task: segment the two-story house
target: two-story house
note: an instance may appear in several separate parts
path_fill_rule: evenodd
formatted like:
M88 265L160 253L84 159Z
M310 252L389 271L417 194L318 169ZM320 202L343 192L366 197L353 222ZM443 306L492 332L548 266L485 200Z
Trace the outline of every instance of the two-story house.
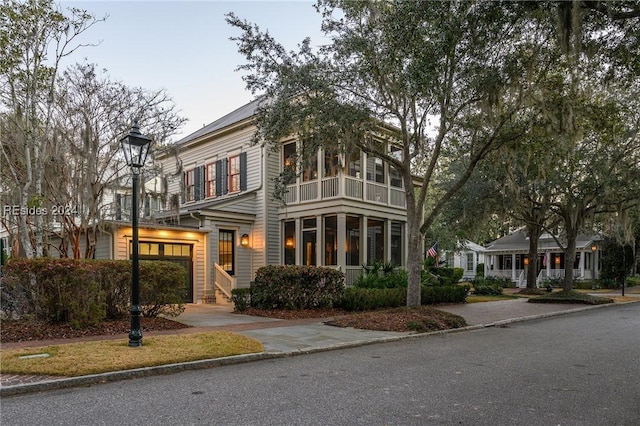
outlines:
M345 273L347 285L353 283L362 271L362 265L377 260L404 266L406 261L406 220L405 195L399 175L380 159L358 152L346 158L337 153L318 151L317 156L303 166L298 162L299 142L293 139L282 141L275 150L268 144L252 144L252 137L256 130L254 119L260 99L239 108L177 142L176 147L157 156L167 180L169 207L156 218L165 225L188 226L209 233L205 249L204 283L194 279L194 302L208 301L214 293L229 295L232 287L248 287L259 267L280 264L326 266L340 269ZM283 201L274 198L275 179L285 167L296 172L287 183Z

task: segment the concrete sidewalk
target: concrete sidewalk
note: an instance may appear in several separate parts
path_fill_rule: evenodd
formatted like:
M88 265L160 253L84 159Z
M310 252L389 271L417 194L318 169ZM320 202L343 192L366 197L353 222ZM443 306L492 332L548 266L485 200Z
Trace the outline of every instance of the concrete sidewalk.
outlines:
M174 319L194 328L173 331L177 332L188 332L220 330L231 331L257 339L262 343L265 349L263 353L192 362L72 378L0 375L0 395L6 395L91 384L190 369L203 368L262 359L291 356L301 354L418 337L434 333L421 334L363 330L330 326L323 324L327 319L284 320L244 315L232 313L232 307L200 304L202 305L188 305L184 313ZM467 322L468 326L462 329L450 330L444 332L456 332L475 329L513 322L529 320L591 309L605 308L616 304L589 306L580 305L527 303L526 298L491 302L437 306L438 309L462 316Z

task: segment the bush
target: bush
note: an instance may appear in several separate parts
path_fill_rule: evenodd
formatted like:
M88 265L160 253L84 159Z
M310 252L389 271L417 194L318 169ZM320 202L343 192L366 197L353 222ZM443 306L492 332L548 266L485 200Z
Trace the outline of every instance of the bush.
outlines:
M572 288L575 289L588 289L597 288L599 287L598 283L593 280L574 280L572 284Z
M143 317L156 317L160 314L176 317L185 311L184 297L186 292L186 271L183 266L173 262L165 261L140 261L140 298Z
M476 266L476 277L484 277L485 271L484 272L485 264L483 263L478 263Z
M231 290L231 295L232 295L231 299L234 305L234 310L240 312L247 310L251 305L251 288L236 288Z
M10 314L16 317L25 317L37 321L56 322L67 322L77 329L85 325L95 325L106 316L105 294L102 284L103 276L98 265L91 262L68 259L50 259L44 258L34 259L14 258L7 263L3 278L2 306L12 307Z
M262 267L257 270L251 294L251 306L260 309L293 309L330 308L336 305L341 299L344 286L344 274L336 269L325 267L313 267L289 265L285 266L270 266Z
M436 304L453 303L461 303L465 302L468 292L468 286L462 285L451 285L429 286L423 286L421 288L421 304L424 305Z
M385 308L406 306L406 288L362 288L352 287L344 290L341 302L339 306L346 310L353 311L364 311Z
M640 276L636 276L632 277L627 277L626 280L626 285L627 287L631 287L640 286Z
M477 277L473 282L473 294L478 295L502 295L503 289L513 286L512 281L507 278L501 277L494 277L491 276L487 277Z
M130 301L131 271L131 260L100 260L40 258L34 259L15 258L8 262L2 276L2 308L10 317L52 322L66 322L77 328L94 325L104 319L111 319L126 315ZM181 297L184 291L185 270L177 264L166 262L141 262L140 285L143 304L143 315L149 316L162 312L170 314L179 314L184 308Z
M422 272L421 277L421 283L424 285L454 285L462 279L464 273L464 269L460 268L436 267L426 262L425 263L425 268Z
M395 268L391 263L383 263L379 261L375 261L371 264L363 267L364 273L359 277L353 287L362 288L396 288L401 287L406 288L408 284L408 277L406 271L401 268Z

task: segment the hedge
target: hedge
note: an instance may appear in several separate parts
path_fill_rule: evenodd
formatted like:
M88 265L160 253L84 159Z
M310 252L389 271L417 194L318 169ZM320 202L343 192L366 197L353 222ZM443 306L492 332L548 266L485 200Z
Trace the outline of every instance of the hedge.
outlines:
M315 267L291 265L283 266L266 266L258 269L251 290L251 306L260 309L294 309L327 308L333 307L340 301L344 287L344 274L336 269L325 267Z
M39 258L35 259L15 258L8 261L2 276L2 293L0 301L3 312L11 318L19 318L50 322L67 322L78 328L96 324L105 319L112 319L126 315L129 309L131 281L131 260L99 260ZM183 267L172 262L140 261L140 294L144 316L155 316L161 313L177 315L184 310L183 296L185 289L185 271Z

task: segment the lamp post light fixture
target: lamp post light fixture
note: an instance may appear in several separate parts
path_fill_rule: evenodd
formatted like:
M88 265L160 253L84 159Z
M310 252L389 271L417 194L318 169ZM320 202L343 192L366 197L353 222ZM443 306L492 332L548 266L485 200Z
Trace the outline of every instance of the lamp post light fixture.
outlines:
M146 160L152 140L152 139L141 134L138 124L136 120L128 134L120 140L127 164L131 168L132 174L132 202L131 206L132 232L132 271L131 294L131 305L130 309L131 317L131 329L129 335L129 347L138 347L142 346L142 330L140 324L141 307L140 302L139 269L139 246L138 223L138 202L137 202L139 178L140 172Z

